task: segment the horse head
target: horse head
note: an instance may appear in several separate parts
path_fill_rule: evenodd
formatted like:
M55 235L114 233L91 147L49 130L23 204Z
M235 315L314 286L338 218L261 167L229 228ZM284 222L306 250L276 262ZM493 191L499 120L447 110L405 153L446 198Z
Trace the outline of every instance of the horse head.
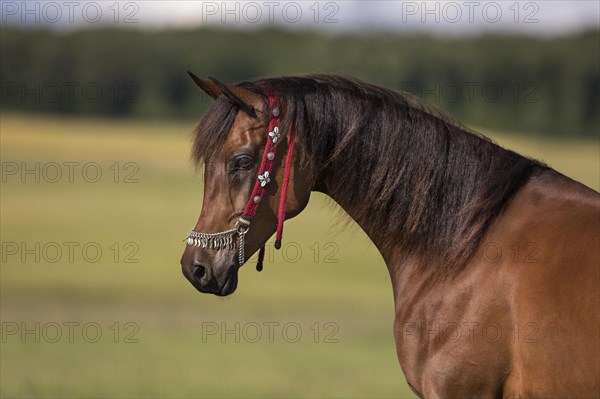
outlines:
M276 247L280 246L283 221L298 214L308 204L311 188L307 178L303 177L298 155L294 153L293 117L285 114L286 109L284 99L259 87L246 88L241 85L236 86L226 85L213 78L201 79L190 73L195 83L215 101L200 122L196 131L193 157L204 166L204 200L198 221L188 237L186 247L181 260L183 274L199 291L224 296L233 293L237 287L238 270L253 253L262 248L257 269L261 269L265 243L273 233L278 232Z

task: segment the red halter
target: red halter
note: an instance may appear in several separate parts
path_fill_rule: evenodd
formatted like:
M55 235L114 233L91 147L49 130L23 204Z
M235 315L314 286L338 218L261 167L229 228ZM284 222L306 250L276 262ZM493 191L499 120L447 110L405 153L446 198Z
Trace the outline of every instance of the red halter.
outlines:
M280 105L275 96L269 95L268 100L269 120L267 141L259 171L259 175L249 200L238 222L238 230L245 234L258 210L261 203L266 192L266 187L274 176L273 171L277 148L279 142L285 140L285 134L280 131L281 115ZM293 121L288 132L289 141L284 173L284 177L281 189L278 215L278 219L275 248L280 250L283 231L283 227L285 218L285 210L292 158L295 145L295 132ZM264 244L259 252L256 270L261 271L263 267L265 249Z

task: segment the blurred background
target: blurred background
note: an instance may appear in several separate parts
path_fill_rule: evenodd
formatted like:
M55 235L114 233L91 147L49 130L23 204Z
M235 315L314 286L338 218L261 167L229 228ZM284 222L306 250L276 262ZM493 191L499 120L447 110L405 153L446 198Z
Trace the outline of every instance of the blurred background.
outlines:
M346 217L331 200L316 194L302 215L287 223L283 250L275 252L269 244L265 271L256 274L252 260L241 270L238 291L230 298L200 295L181 275L179 263L186 235L195 224L202 204L202 177L195 175L189 157L192 130L211 101L190 82L186 70L232 83L264 76L324 72L352 75L377 84L413 93L502 145L542 161L596 190L600 189L600 5L593 1L426 1L362 1L233 2L185 1L1 1L0 6L0 153L2 164L0 199L1 266L0 271L1 326L0 395L4 398L61 397L84 398L318 397L413 397L398 366L392 332L394 310L391 286L383 260L357 225L343 223Z

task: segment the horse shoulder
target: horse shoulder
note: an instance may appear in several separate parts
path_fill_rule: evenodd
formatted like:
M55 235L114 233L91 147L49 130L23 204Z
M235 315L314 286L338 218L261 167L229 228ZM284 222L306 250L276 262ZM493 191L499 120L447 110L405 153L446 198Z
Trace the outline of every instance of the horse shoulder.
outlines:
M543 397L557 396L582 397L600 397L599 343L600 275L600 194L556 172L549 170L535 177L517 194L503 216L499 219L496 230L492 235L499 240L503 257L510 257L509 261L503 263L506 279L512 286L513 317L514 323L511 372L504 388L514 396Z
M519 191L505 211L492 225L471 261L455 279L438 284L432 289L425 280L419 283L408 271L402 277L396 309L395 334L399 359L409 384L421 397L501 397L598 397L598 333L600 326L598 319L600 276L599 270L600 196L593 191L550 170L546 175L536 176Z

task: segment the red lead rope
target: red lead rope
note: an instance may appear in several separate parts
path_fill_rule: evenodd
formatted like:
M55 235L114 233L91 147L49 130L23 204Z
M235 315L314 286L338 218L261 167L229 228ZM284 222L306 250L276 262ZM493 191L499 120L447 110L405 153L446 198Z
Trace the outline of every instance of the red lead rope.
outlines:
M269 112L269 123L268 127L269 131L258 177L249 200L242 214L239 219L239 229L248 230L253 218L257 212L266 192L266 187L274 176L273 171L276 152L278 146L276 144L285 137L280 130L280 107L275 97L270 95L268 98ZM283 227L285 218L285 211L292 159L295 146L295 127L293 121L288 134L289 141L284 173L284 179L282 184L278 215L278 219L275 248L280 250L283 231ZM264 245L259 252L257 265L256 267L258 271L262 271L265 252Z

